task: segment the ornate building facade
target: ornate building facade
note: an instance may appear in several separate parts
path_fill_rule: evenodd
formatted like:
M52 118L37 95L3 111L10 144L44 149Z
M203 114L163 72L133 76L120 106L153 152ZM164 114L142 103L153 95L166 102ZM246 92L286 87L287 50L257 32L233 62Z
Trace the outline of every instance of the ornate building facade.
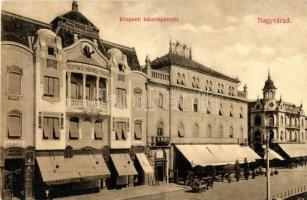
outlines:
M280 99L276 99L276 91L277 89L269 73L263 89L263 98L252 102L249 105L249 114L250 132L249 130L251 144L254 149L259 155L264 156L264 150L262 146L268 138L271 146L270 147L285 158L292 158L306 156L303 152L307 150L305 126L306 127L305 115L302 104L298 106L284 101L281 96Z

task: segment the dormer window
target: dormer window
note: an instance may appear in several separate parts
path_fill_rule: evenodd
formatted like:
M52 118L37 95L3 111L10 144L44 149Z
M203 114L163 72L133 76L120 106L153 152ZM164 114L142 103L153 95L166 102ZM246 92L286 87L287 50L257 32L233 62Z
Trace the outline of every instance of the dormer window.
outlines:
M118 67L119 71L124 72L124 68L123 64L118 64Z

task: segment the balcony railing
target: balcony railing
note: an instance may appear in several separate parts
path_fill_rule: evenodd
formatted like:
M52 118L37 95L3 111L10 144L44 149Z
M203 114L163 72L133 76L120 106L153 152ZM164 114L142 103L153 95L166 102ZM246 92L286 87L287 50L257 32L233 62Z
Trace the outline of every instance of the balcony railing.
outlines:
M152 78L159 79L165 81L169 81L169 77L170 77L168 73L163 72L159 71L156 71L152 70L151 73Z
M149 136L149 140L148 141L151 147L152 146L168 146L170 143L170 137L162 136Z
M71 109L82 110L94 112L96 111L97 112L106 111L107 109L107 103L106 103L102 101L84 100L76 99L72 99L70 100L70 104L69 106L69 101L67 101L68 107L73 108Z

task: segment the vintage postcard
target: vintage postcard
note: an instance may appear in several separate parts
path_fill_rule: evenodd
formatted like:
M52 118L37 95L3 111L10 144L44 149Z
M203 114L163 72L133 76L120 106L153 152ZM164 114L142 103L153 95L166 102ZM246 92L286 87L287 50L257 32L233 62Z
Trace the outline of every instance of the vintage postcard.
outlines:
M143 200L190 199L231 200L298 200L307 199L307 5L307 0L254 0L157 1L153 0L145 1L63 1L7 1L1 1L0 142L0 199L93 199L120 200L124 199Z

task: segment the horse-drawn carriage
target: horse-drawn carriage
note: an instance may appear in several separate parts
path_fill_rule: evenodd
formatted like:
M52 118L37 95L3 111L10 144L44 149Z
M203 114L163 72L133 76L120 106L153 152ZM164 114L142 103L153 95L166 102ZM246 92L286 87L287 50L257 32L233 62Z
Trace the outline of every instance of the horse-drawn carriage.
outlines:
M189 185L192 187L192 191L197 192L201 192L208 189L213 188L213 185L216 174L215 167L211 166L209 166L203 167L198 165L193 168L193 172L191 175L191 179Z

